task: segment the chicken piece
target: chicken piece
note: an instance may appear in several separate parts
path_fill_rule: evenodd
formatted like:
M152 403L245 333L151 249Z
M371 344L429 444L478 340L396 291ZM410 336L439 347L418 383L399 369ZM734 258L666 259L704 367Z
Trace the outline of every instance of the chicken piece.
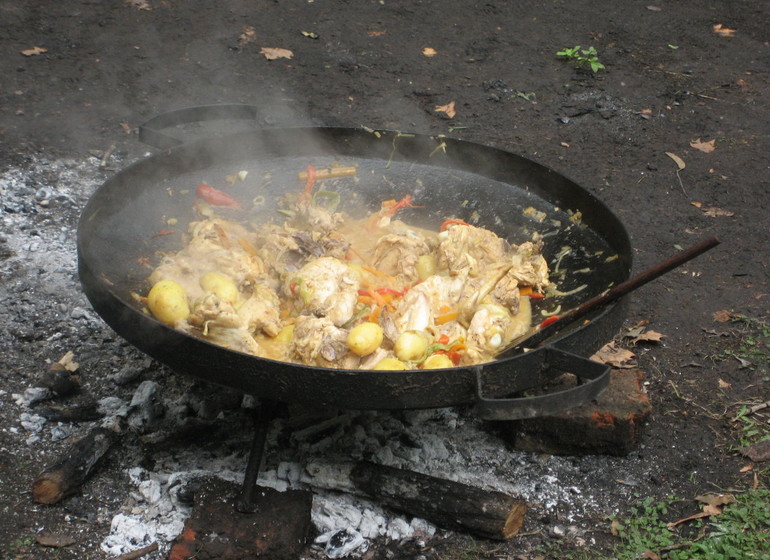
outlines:
M385 274L398 277L403 283L412 283L420 279L416 267L417 262L419 257L431 253L432 249L427 240L413 230L407 230L401 233L393 233L382 236L377 242L374 255L374 266Z
M512 341L524 335L529 331L531 323L531 309L528 298L524 297L519 305L520 310L518 314L512 315L505 307L495 304L483 304L479 306L468 327L467 334L467 342L469 347L475 347L482 354L487 354L490 359L498 352Z
M259 278L265 274L266 268L261 258L248 252L237 240L241 238L249 242L250 235L246 229L236 224L222 220L209 220L190 224L191 239L187 246L175 254L164 257L159 265L150 276L149 280L152 285L161 280L172 280L182 285L191 301L201 297L205 294L199 283L201 277L208 272L217 272L231 278L237 286L254 278Z
M287 222L288 226L301 230L307 230L327 234L337 229L341 223L345 222L345 215L341 213L331 212L328 208L316 205L300 198L292 208L293 215Z
M540 253L541 247L541 243L526 242L513 247L513 253L509 260L511 267L506 276L517 281L518 285L531 286L536 290L543 292L553 284L549 279L549 271L547 263L544 257Z
M282 226L268 224L258 228L256 232L259 239L257 243L257 253L265 263L269 263L271 286L277 289L282 279L293 274L310 259L318 258L325 256L343 259L351 245L341 236L332 237L310 232L297 230L286 225Z
M282 327L280 315L280 303L278 295L266 285L262 284L256 284L251 287L251 295L244 301L239 306L237 310L238 314L248 326L251 332L256 332L261 331L270 336L276 336Z
M286 281L284 288L285 295L294 298L302 314L310 313L328 318L334 325L340 326L348 321L353 315L358 298L359 280L357 275L343 262L337 259L329 257L323 257L309 262Z
M447 268L451 274L467 273L471 277L481 274L487 266L506 260L506 256L510 251L510 244L491 231L469 225L455 225L450 226L439 235L438 259L439 267Z
M323 317L318 317L307 315L302 315L296 318L293 335L292 348L293 353L303 364L334 368L349 367L351 360L357 364L358 360L357 356L349 356L350 352L347 346L347 339L348 331L335 326L330 319Z
M232 350L263 357L264 352L252 335L248 323L240 316L231 303L225 301L212 293L208 293L195 307L187 320L188 325L198 328L204 339Z
M393 324L393 328L387 328L386 333L390 339L395 332L399 334L408 330L427 331L433 332L435 325L435 317L445 308L456 309L466 282L465 276L446 276L434 275L410 289L399 302L397 309L389 318Z

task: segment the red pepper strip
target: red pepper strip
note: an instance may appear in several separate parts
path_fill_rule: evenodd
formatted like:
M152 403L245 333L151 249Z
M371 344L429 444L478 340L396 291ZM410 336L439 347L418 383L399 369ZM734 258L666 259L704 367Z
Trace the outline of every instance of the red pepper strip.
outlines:
M240 203L228 194L206 184L200 184L196 191L196 195L203 200L211 205L230 208L239 209L242 207Z
M464 221L457 219L448 219L441 224L440 231L442 232L447 230L449 226L454 225L463 225L467 226L471 225Z
M555 322L560 318L557 316L551 316L545 320L540 324L538 328L542 329Z
M382 295L387 295L385 294L393 295L398 297L402 297L405 293L391 288L385 287L374 290L378 293Z
M317 177L317 172L315 167L311 165L307 165L307 176L305 188L302 196L305 200L309 201L312 197L312 193Z
M437 342L440 344L447 345L450 341L449 336L446 334L442 334L439 338Z

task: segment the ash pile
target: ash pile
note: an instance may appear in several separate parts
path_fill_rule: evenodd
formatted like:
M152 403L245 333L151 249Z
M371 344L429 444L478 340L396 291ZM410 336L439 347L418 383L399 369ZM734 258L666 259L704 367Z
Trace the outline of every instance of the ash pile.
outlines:
M30 157L0 174L3 207L0 249L2 280L0 303L7 327L0 336L5 383L0 393L0 417L4 426L4 446L10 453L28 456L41 474L78 441L95 433L109 433L109 442L80 487L70 489L49 508L59 508L62 516L70 515L75 502L100 539L92 545L113 556L157 543L158 548L146 557L165 557L193 511L196 484L212 478L237 484L243 480L253 433L252 412L260 404L248 395L196 383L170 371L119 339L93 311L81 290L77 275L76 232L80 209L106 178L103 153L80 161ZM564 457L516 450L469 410L455 408L396 412L308 410L288 405L271 424L258 484L283 492L294 488L312 491L312 543L304 553L305 558L361 557L381 542L426 545L446 530L418 516L402 513L361 496L350 488L339 466L362 461L418 473L516 497L531 506L526 522L532 529L580 538L579 524L583 517L616 513L610 507L632 492L641 470L655 468L640 462L642 455ZM37 472L19 473L32 485ZM113 156L114 166L126 164Z

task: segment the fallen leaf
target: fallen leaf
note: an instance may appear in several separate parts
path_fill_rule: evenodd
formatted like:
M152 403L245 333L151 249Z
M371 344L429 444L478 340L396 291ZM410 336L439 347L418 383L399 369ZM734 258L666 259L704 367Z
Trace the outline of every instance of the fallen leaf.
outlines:
M293 58L293 52L287 49L274 47L264 47L260 50L260 54L263 54L267 60L272 60L284 58L289 59Z
M257 40L257 35L256 28L248 25L243 27L241 34L239 37L238 42L241 45L245 45L253 42Z
M651 11L657 11L655 12L661 11L661 8L657 6L651 5L647 5L646 8Z
M707 208L702 208L703 214L709 217L715 217L724 216L728 217L736 215L733 211L726 210L716 207L709 207Z
M685 169L686 165L686 164L682 158L675 154L670 152L665 152L677 165L679 170Z
M648 560L660 560L660 556L655 553L652 551L648 550L644 552L639 556L643 559Z
M42 546L59 548L70 546L76 543L76 539L68 535L57 533L47 533L45 534L40 534L36 536L36 543Z
M693 515L673 522L667 523L667 527L671 528L686 522L707 517L715 516L721 514L723 508L715 505L706 504L701 512Z
M305 37L316 40L320 38L320 36L316 33L315 32L301 31L301 34Z
M744 473L752 471L754 469L754 465L753 464L749 464L747 465L746 465L739 470L740 473Z
M739 314L726 310L721 310L713 313L712 317L715 322L729 322L735 318L739 317Z
M699 209L702 208L703 204L700 202L696 201L692 201L691 204L692 205Z
M697 140L690 142L690 146L696 149L705 153L709 153L713 152L716 148L715 143L717 139L713 139L709 141L704 142L703 143L699 137Z
M454 118L456 114L455 105L455 100L445 105L436 106L435 109L436 112L442 112L446 114L450 118Z
M41 47L36 46L31 48L20 51L22 55L27 56L34 56L42 54L48 52L48 49Z
M438 52L434 49L429 47L427 47L423 49L422 54L427 57L431 57L435 56Z
M612 341L604 346L590 357L591 360L618 368L629 368L634 366L626 363L635 358L635 354L627 349L617 348L614 341Z
M770 460L770 440L763 440L753 445L741 448L740 452L754 462L761 462Z
M560 144L562 147L569 148L570 146L571 145L567 142L560 142Z
M733 494L712 493L701 495L695 497L696 501L715 507L719 506L723 506L735 502L735 498Z
M74 361L74 353L71 351L69 351L57 361L57 364L67 371L71 372L75 372L79 368L79 364Z
M717 24L713 26L713 30L719 35L723 37L731 37L735 35L736 30L725 27L723 24Z
M367 32L367 35L371 37L377 37L385 35L387 32L384 30L375 30Z
M641 333L630 341L633 346L639 342L661 342L662 338L664 335L656 331L649 330Z
M619 528L621 524L618 520L612 520L611 523L610 527L610 531L613 536L619 536L618 526Z
M731 388L731 384L719 378L718 381L718 385L720 389L727 389Z

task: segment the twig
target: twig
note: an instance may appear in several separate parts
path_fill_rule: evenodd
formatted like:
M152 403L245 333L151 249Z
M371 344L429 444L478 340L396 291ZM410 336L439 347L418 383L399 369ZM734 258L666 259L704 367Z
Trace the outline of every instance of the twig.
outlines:
M131 551L112 558L111 560L135 560L145 555L158 549L158 544L159 543L155 542L151 544L142 548Z
M105 169L107 166L107 162L115 148L116 147L114 143L112 143L109 147L104 153L100 162L99 167L101 169Z

